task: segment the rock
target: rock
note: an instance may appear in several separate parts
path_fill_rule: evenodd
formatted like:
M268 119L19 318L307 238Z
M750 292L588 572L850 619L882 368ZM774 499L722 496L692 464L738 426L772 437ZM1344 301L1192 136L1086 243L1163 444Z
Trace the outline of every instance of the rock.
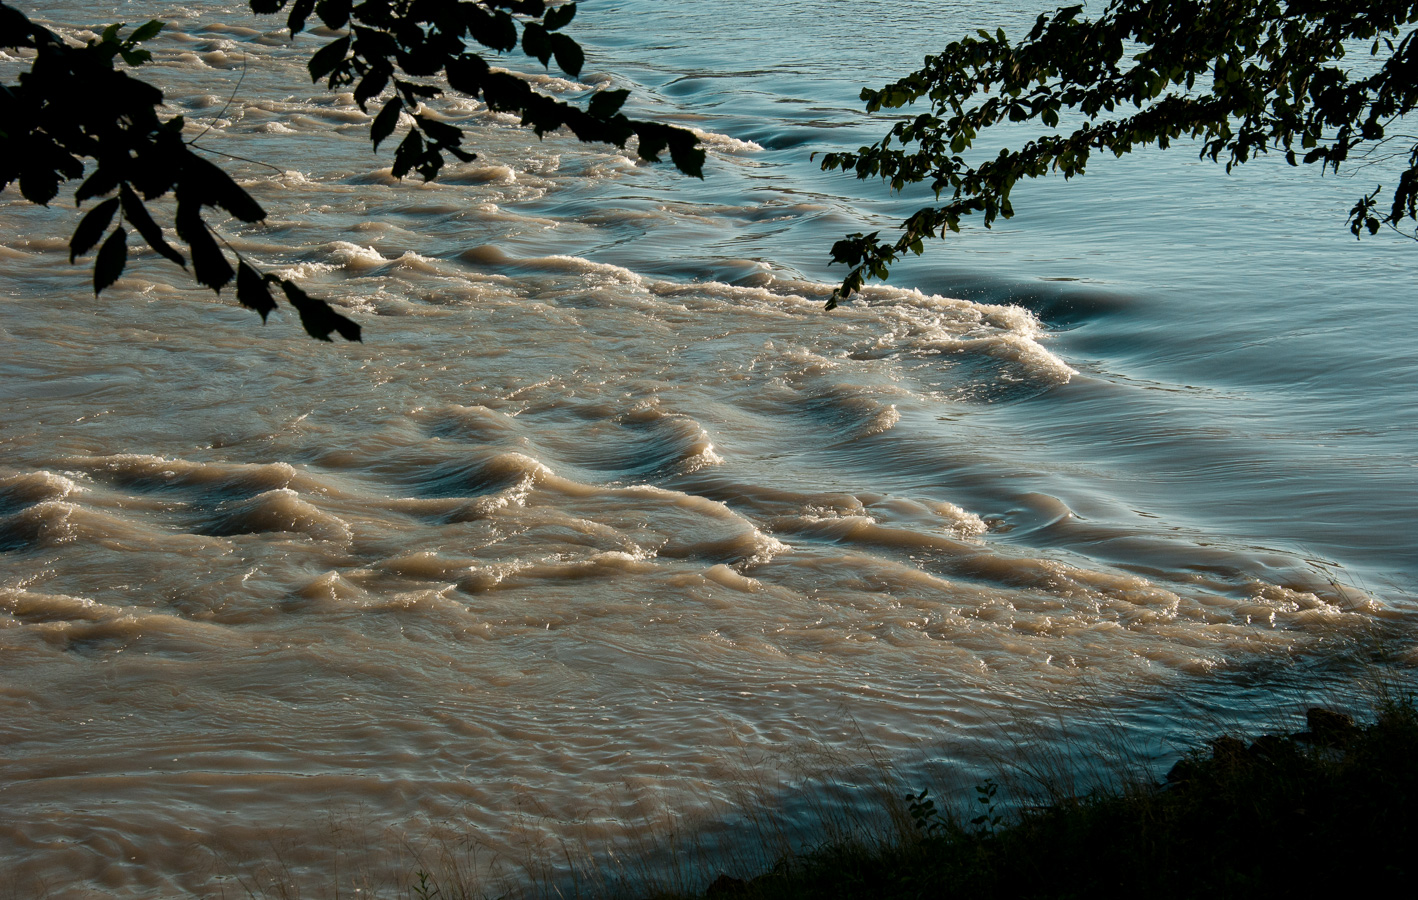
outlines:
M1306 710L1306 716L1308 731L1313 742L1325 746L1337 746L1345 743L1359 731L1350 715L1335 711L1316 707Z
M1208 741L1212 751L1212 759L1221 762L1234 764L1245 760L1247 746L1244 741L1228 735Z
M1248 751L1251 756L1258 760L1267 760L1278 759L1293 748L1290 737L1271 734L1259 737L1251 745Z
M1198 768L1197 764L1192 758L1183 756L1167 773L1165 778L1168 788L1186 784L1196 775Z

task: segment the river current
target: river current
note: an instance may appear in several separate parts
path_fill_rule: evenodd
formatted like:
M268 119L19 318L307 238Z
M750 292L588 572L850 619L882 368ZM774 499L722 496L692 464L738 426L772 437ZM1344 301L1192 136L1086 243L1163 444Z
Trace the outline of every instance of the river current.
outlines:
M721 822L748 778L784 784L801 751L978 768L1009 739L1010 723L1109 715L1142 746L1166 741L1196 712L1232 721L1295 714L1307 697L1408 676L1414 656L1418 429L1413 243L1388 234L1354 242L1343 214L1385 171L1327 178L1264 158L1228 174L1184 148L1095 163L1085 178L1021 185L1014 220L953 236L830 314L822 306L842 269L826 266L830 244L848 232L883 228L924 200L819 170L808 154L868 143L890 126L855 99L978 25L1020 33L1048 3L587 0L571 29L589 55L579 81L511 55L504 64L563 99L629 86L635 113L699 129L710 152L703 182L559 135L537 138L466 98L432 107L469 131L479 157L430 184L394 180L351 96L311 87L302 65L328 30L295 38L235 3L20 6L76 40L112 21L167 21L148 70L202 146L276 167L221 159L270 213L264 225L220 227L234 248L338 304L364 326L364 344L316 344L283 312L266 324L150 253L132 253L125 276L96 302L86 265L67 262L72 202L32 208L12 186L0 199L0 892L57 897L242 896L262 864L313 896L350 877L406 877L408 857L372 851L336 870L353 848L464 840L503 864L567 845L590 847L639 823Z

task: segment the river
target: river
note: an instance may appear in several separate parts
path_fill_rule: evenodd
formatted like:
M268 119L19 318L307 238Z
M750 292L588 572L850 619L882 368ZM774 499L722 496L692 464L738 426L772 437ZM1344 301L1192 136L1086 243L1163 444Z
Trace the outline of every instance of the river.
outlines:
M629 86L633 112L701 130L710 153L703 182L556 134L538 139L466 98L435 107L469 131L479 157L430 184L393 181L351 96L311 87L302 64L329 32L290 37L237 4L50 4L39 18L75 38L114 19L167 21L147 71L205 147L276 167L221 159L271 214L261 226L221 225L233 248L338 304L364 326L364 344L311 342L288 313L261 320L154 255L134 252L122 279L95 301L86 265L67 262L72 203L32 208L13 187L0 194L0 863L15 897L235 896L282 881L313 897L410 874L410 852L458 844L514 882L558 869L565 846L601 854L621 836L702 830L706 846L723 846L742 798L813 808L806 768L853 785L835 758L982 772L1032 724L1107 720L1160 761L1189 721L1283 721L1317 695L1355 703L1366 685L1411 679L1418 556L1418 358L1413 291L1418 249L1392 234L1355 242L1343 216L1378 176L1329 177L1264 158L1228 174L1184 147L1095 163L1085 178L1020 185L1014 220L952 236L830 314L828 247L847 232L885 228L924 199L819 170L808 154L866 144L890 127L855 99L978 25L1021 32L1048 3L590 0L570 28L589 56L579 82L514 55L504 63L563 99Z

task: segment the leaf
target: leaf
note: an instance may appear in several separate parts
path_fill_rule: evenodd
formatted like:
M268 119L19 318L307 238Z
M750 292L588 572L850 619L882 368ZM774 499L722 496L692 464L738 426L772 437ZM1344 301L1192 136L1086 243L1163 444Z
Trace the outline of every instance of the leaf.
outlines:
M392 133L398 122L403 106L402 102L397 96L386 103L382 110L376 117L371 127L371 136L374 148L377 152L379 144Z
M416 166L424 154L424 144L421 134L416 130L411 130L396 148L394 161L391 173L396 179L400 179Z
M120 225L104 243L100 250L94 265L93 280L95 296L116 281L125 267L127 254L126 241L126 233Z
M345 61L351 44L351 36L347 35L340 39L329 43L316 52L307 65L313 82L317 82L333 71Z
M484 80L482 86L482 95L489 108L499 111L521 110L530 103L534 93L525 81L509 74L500 72L489 74Z
M547 11L543 19L543 25L549 31L555 31L570 23L577 12L577 4L572 2Z
M266 214L259 204L224 171L215 165L191 154L184 162L184 179L200 198L204 205L220 206L239 219L246 222L256 222L265 218Z
M166 152L156 152L133 159L124 171L125 181L135 193L150 201L168 194L181 176L182 169L180 160L174 161L173 154ZM161 128L165 135L160 135L160 139L179 154L184 153L180 135L168 129L165 123Z
M684 174L703 179L703 167L707 154L698 144L698 139L693 133L680 129L674 129L671 134L669 148L673 164Z
M352 30L356 38L355 53L362 56L373 65L381 65L388 67L388 57L395 55L399 49L398 43L393 36L387 32L354 24Z
M233 274L230 266L214 239L204 229L201 235L189 238L188 243L192 254L194 274L199 283L206 285L219 293L222 287L229 283Z
M146 50L138 50L120 49L119 54L127 65L131 67L138 67L147 62L151 61L152 57L150 52Z
M589 115L597 118L608 119L615 115L623 105L628 97L630 91L623 89L602 91L593 96L589 103L588 110Z
M114 23L104 28L101 34L100 43L114 43L117 39L117 33L124 23Z
M551 47L559 67L565 72L575 77L580 75L584 65L584 53L578 44L572 39L561 33L550 33L549 38Z
M231 279L234 273L200 215L200 203L191 197L190 188L181 185L178 190L178 205L175 219L178 235L188 244L192 257L194 275L197 281L219 292Z
M456 90L472 97L477 97L482 89L484 77L489 74L489 65L478 55L464 55L451 60L446 67L446 74L449 85Z
M470 37L480 44L499 51L509 51L517 48L518 36L515 21L504 11L489 12L474 4L461 3Z
M539 24L529 22L524 25L522 46L524 53L537 59L545 65L547 65L552 55L553 50L550 36L544 27Z
M327 341L332 340L329 336L333 330L348 341L361 341L361 329L359 325L346 317L335 312L327 302L311 297L291 281L283 279L280 283L288 301L295 307L308 334L317 339Z
M276 304L271 295L265 278L244 261L239 261L237 273L237 298L239 303L258 312L264 323L270 312L276 308Z
M392 73L391 67L385 65L375 65L361 81L354 93L354 98L361 109L365 109L366 103L382 93L387 85Z
M215 241L204 228L201 236L195 236L188 239L193 261L194 274L198 282L211 288L218 293L231 280L233 273L229 263Z
M119 204L118 198L112 198L98 205L87 213L76 228L70 242L70 262L73 263L77 257L84 254L96 244L111 222Z
M186 259L165 240L161 229L152 218L141 201L128 185L124 183L119 190L125 219L132 225L155 251L181 266L185 267Z
M624 147L629 138L635 134L634 126L624 115L617 115L609 119L599 119L591 116L572 107L567 107L562 110L565 117L565 123L580 141L589 143L593 142L606 143Z
M250 0L250 7L252 11L258 14L274 14L284 7L286 0Z
M57 194L59 181L57 174L49 167L41 164L37 165L33 164L20 172L19 183L21 194L26 200L39 205L46 205ZM10 152L8 146L5 152Z
M350 17L351 0L319 0L316 6L316 11L322 22L331 29L339 29L345 27Z
M667 127L656 123L641 123L637 130L638 142L637 153L640 158L649 162L658 162L660 153L664 150L668 142L666 134Z
M35 26L20 12L8 6L0 4L0 46L7 47L34 46L33 37Z
M414 82L395 79L395 89L407 99L411 96L430 98L440 96L442 91L435 86Z
M140 27L129 37L128 42L134 44L152 39L159 34L164 26L164 23L155 19L149 21Z
M75 194L75 202L81 204L83 200L107 194L114 190L118 185L118 179L112 174L112 170L100 164L98 168L80 185Z
M463 134L457 127L421 115L415 117L419 125L428 137L437 144L457 146L461 141Z
M287 19L288 28L293 36L303 30L306 22L315 5L315 0L295 0Z
M698 137L688 130L652 122L637 122L633 123L639 142L637 151L640 158L650 162L658 162L660 154L668 147L674 165L683 172L694 177L702 177L702 169L705 158L704 150L698 146Z

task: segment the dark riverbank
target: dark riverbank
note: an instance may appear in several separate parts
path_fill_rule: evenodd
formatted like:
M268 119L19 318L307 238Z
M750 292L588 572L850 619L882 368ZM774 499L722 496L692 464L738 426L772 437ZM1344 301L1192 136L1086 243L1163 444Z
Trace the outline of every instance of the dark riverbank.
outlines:
M1156 783L1136 783L1025 810L1010 822L996 815L990 786L979 787L975 815L943 815L926 794L912 799L916 834L888 846L837 845L779 864L774 870L747 881L721 876L702 896L706 898L908 898L931 897L972 898L1143 896L1150 898L1235 897L1340 897L1411 891L1415 869L1415 801L1418 797L1418 711L1410 699L1381 705L1372 724L1359 725L1344 714L1316 708L1307 713L1307 731L1250 738L1230 734L1209 741L1209 749L1188 755Z

